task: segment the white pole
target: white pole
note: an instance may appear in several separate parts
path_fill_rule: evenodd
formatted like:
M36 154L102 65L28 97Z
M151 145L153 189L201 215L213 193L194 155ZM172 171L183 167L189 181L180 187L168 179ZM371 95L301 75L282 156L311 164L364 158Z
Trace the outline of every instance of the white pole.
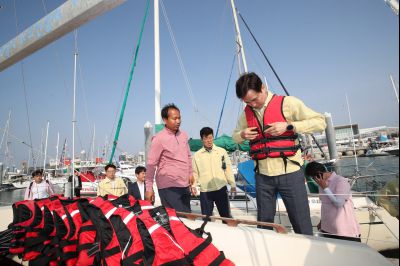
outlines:
M241 36L239 25L237 17L236 9L235 5L234 0L231 0L231 3L234 21L235 25L236 35L236 40L238 48L238 53L240 53L243 65L244 71L244 72L248 72L247 63L245 55L245 53ZM240 74L242 74L240 66L239 68Z
M2 147L2 145L6 135L8 136L8 129L11 117L11 111L10 109L9 113L5 128L4 129L4 130L1 142L0 143L0 150ZM7 143L7 140L6 141Z
M56 157L55 161L56 161L55 169L57 172L58 168L58 161L59 145L59 131L57 134L57 138L56 153Z
M393 89L397 99L397 100L399 104L399 98L396 86L392 76L391 74L390 77L392 83Z
M268 91L270 91L269 85L268 84L267 79L264 75L264 79L265 85Z
M5 139L5 164L6 170L8 166L9 167L10 162L9 157L9 131L11 116L11 109L9 112L8 119L6 123L6 127L5 127L1 143L0 144L0 150Z
M46 179L45 171L46 167L47 152L48 138L49 124L49 120L47 123L46 134L45 143L44 154L43 171L44 178Z
M92 151L91 157L93 163L95 160L94 156L95 157L94 145L95 147L95 135L96 131L95 124L94 125L93 136L92 143L92 147L91 151L92 149L91 153Z
M348 112L349 119L350 123L351 131L351 136L353 145L354 159L355 157L356 167L356 174L360 173L359 172L358 160L356 150L354 138L354 134L352 126L352 120L350 110L348 98L347 93L346 94L346 100Z
M159 0L154 0L154 32L155 66L155 123L156 125L161 124L161 92L160 69L160 49L159 26Z
M29 164L30 166L31 156L33 154L29 153L28 157L27 168L25 173L28 174L28 171L30 167Z
M38 162L40 161L39 158L42 159L42 157L44 154L44 144L45 138L44 133L45 135L43 128L42 129L42 133L41 140L40 151L38 151L38 156L37 165L41 164ZM36 166L35 164L35 168L36 170Z
M72 126L72 164L71 162L72 170L72 190L71 194L73 198L74 196L74 187L75 163L75 136L76 116L76 77L77 59L78 55L77 46L77 30L74 31L75 38L75 42L74 63L74 70L73 91L73 105Z

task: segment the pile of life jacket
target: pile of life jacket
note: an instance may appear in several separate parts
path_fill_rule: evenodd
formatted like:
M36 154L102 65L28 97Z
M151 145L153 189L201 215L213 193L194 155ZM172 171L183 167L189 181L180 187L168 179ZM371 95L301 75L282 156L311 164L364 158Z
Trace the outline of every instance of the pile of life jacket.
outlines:
M187 227L178 217L174 209L162 207L154 207L147 201L137 200L128 194L118 198L114 197L80 198L67 198L55 196L46 199L21 201L13 204L13 222L9 225L7 230L0 232L0 255L17 255L25 261L29 261L29 265L68 265L193 265L235 265L229 260L212 243L212 236L203 230L206 222L199 229L193 230Z

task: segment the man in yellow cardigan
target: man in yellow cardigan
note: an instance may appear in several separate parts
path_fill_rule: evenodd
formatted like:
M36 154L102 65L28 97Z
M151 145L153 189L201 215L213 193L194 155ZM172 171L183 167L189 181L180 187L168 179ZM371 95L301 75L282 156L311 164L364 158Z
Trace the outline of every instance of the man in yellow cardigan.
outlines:
M203 127L200 132L201 139L203 143L203 147L194 154L192 163L193 169L194 184L198 184L200 187L200 201L202 214L208 216L212 216L215 203L221 217L231 218L231 214L230 210L227 185L229 184L231 193L236 194L236 185L232 171L230 159L225 149L216 146L213 142L214 138L212 129L208 127Z
M122 178L118 177L115 176L116 170L116 166L112 164L109 164L105 166L106 178L105 178L99 183L97 191L97 195L100 196L104 196L110 194L118 197L128 193L128 191L126 186Z

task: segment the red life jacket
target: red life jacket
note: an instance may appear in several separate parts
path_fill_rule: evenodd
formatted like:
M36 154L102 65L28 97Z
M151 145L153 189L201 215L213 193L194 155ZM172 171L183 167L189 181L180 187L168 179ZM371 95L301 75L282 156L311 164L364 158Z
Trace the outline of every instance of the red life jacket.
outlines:
M202 236L204 232L205 233L203 229L195 231L190 229L178 218L174 209L166 208L169 218L169 223L172 234L179 245L184 249L185 253L191 262L195 265L235 265L231 261L225 258L224 253L218 250L212 243L212 238L209 233L208 236L205 240Z
M93 250L92 254L100 257L101 263L103 265L119 265L121 257L121 251L117 237L117 235L114 229L109 220L109 217L118 209L112 203L99 197L94 200L90 202L89 206L87 207L87 211L91 219L96 230L96 242L98 242L97 251ZM95 254L98 252L100 254Z
M40 223L36 226L32 228L27 228L26 230L26 234L24 243L23 260L27 261L32 260L39 256L41 253L42 245L39 244L42 243L46 240L46 237L40 235L44 232L43 231L45 222L44 214L44 210L45 206L50 204L52 202L51 201L48 197L47 199L39 200L35 200L36 203L40 209L42 213L42 218Z
M144 247L144 265L190 265L186 257L184 250L177 242L168 230L158 223L153 218L148 211L143 211L137 218L137 227L143 243Z
M143 250L144 250L141 237L138 230L136 220L137 222L137 217L134 213L127 210L123 208L117 208L113 214L109 218L110 223L111 223L119 243L121 251L120 258L122 265L140 265L143 261Z
M78 240L78 234L81 227L83 223L79 207L79 201L69 205L65 207L66 213L66 218L62 217L64 222L67 226L69 232L66 241L59 244L62 249L62 254L60 257L61 261L65 263L67 266L71 265L72 266L76 265L78 254L77 250Z
M57 209L62 207L63 205L59 198L55 196L50 198L50 203L43 206L44 225L37 238L27 238L25 242L25 252L29 253L30 258L30 262L34 265L48 265L57 264L57 255L52 242L56 234L56 230L54 222L53 212Z
M258 119L253 109L247 105L245 109L246 120L249 127L257 127L258 133L259 133L256 139L250 141L250 151L249 153L252 159L256 161L268 158L282 158L285 163L285 169L287 163L288 157L294 156L301 146L295 141L298 139L298 135L292 131L287 131L279 136L273 136L264 132L268 127L269 124L277 122L287 122L287 121L283 113L283 106L284 96L273 95L272 99L268 104L264 111L262 124ZM290 161L300 166L298 162Z
M75 265L75 261L77 256L76 250L77 244L77 231L76 227L82 224L78 203L79 199L63 199L59 202L63 205L53 211L53 217L55 229L55 235L47 246L43 252L45 256L39 260L62 263L68 265Z
M26 228L33 228L37 226L41 223L42 219L42 213L38 205L32 200L25 200L23 201L17 202L12 205L13 213L13 221L11 226L13 233L13 238L11 241L11 246L9 249L9 254L19 255L23 253L24 249L24 244L26 233Z
M79 239L77 251L78 253L78 258L76 264L78 266L100 265L99 257L91 255L91 249L98 250L98 246L96 242L97 236L96 228L91 220L87 220L87 221L83 223L81 228L79 232Z
M108 256L112 253L110 250L118 251L113 244L115 236L122 251L125 247L131 234L130 230L135 226L129 226L129 229L123 226L117 226L124 223L120 221L125 221L125 217L122 217L123 215L128 216L131 212L127 210L139 213L142 209L149 209L154 207L149 202L145 201L137 201L130 195L124 195L120 197L111 199L108 197L106 198L112 201L107 200L103 197L99 197L90 201L90 204L97 207L97 211L101 212L102 215L96 215L99 216L109 216L108 220L109 224L95 215L96 210L90 207L88 208L89 216L95 216L94 220L100 220L96 225L101 224L105 225L105 229L100 228L103 226L97 226L100 231L104 232L108 231L116 235L110 237L110 233L100 234L102 233L97 233L96 227L92 221L88 221L82 226L79 238L79 243L78 247L79 255L77 265L91 265L100 264L100 258L107 263L113 263L115 258L121 259L122 253L114 254L109 259ZM125 250L124 257L128 256L130 261L139 255L132 256L136 253L137 247L141 246L141 241L137 244L128 246L131 248ZM104 248L102 255L97 253L101 250L100 249L96 242L103 242L102 248L108 243L110 243L108 248ZM100 236L105 236L112 239L106 239L100 240ZM140 240L140 237L135 237L134 241ZM110 224L112 228L109 227Z

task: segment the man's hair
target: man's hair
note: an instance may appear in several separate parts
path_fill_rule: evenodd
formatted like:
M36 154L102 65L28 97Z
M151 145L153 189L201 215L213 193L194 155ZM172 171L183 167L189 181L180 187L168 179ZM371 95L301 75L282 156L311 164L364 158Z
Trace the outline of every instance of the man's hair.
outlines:
M106 171L110 168L112 168L116 170L116 166L112 164L107 164L105 167L105 171Z
M262 82L258 75L253 72L249 73L244 74L237 80L236 85L236 94L239 99L240 99L244 98L249 90L253 90L256 92L261 92L262 86Z
M328 172L326 168L323 164L316 162L309 162L306 166L305 171L305 175L311 177L316 176L320 173Z
M146 172L146 168L143 166L138 166L137 168L136 166L135 173L136 174L138 175L142 172Z
M166 105L162 108L161 113L162 120L163 119L168 119L168 114L170 109L174 109L180 112L179 108L174 104L172 103L170 103Z
M39 169L37 171L36 169L33 173L32 171L32 177L39 176L39 175L42 176L43 174L43 170Z
M203 127L200 131L200 135L201 139L204 137L206 137L210 135L211 133L213 136L213 129L209 127Z

